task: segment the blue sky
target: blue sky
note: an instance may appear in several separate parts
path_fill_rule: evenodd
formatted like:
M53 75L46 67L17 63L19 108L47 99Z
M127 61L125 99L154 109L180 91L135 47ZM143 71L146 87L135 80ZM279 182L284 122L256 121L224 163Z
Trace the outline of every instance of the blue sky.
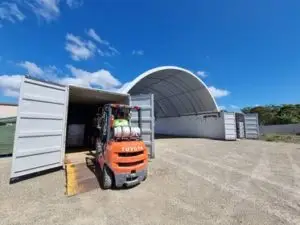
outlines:
M255 0L251 1L230 0L226 1L210 1L191 0L187 1L155 0L41 0L1 0L0 8L0 101L16 102L20 77L27 74L61 82L109 89L119 87L143 72L156 66L171 65L183 67L196 73L211 88L219 105L231 110L246 106L288 103L300 103L300 1Z

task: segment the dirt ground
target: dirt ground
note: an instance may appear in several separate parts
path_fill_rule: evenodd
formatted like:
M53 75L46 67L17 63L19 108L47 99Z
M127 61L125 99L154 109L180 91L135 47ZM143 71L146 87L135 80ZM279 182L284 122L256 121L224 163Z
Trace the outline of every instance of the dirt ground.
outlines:
M156 139L156 158L150 164L150 173L147 180L137 187L126 190L111 190L105 191L98 189L69 198L64 195L64 171L59 171L20 182L12 185L8 185L10 165L10 158L0 158L0 224L72 224L105 225L160 224L164 225L185 224L271 224L300 224L300 145L283 143L274 143L247 140L232 142L215 141L203 139L178 139Z

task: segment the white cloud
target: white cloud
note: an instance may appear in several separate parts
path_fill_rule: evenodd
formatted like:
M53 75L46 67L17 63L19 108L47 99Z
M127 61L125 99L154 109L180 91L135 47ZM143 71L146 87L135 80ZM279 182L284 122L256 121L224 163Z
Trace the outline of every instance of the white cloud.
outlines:
M208 87L208 88L213 97L218 98L228 96L230 93L228 90L215 88L214 86L212 86Z
M227 107L222 105L217 107L220 109L218 110L227 110L233 112L240 112L240 107L236 105L228 105Z
M101 44L109 46L110 45L108 41L101 39L101 37L96 33L94 29L90 28L87 32L86 30L87 35L91 37L93 39Z
M1 75L0 78L0 88L5 96L16 97L18 96L20 84L22 79L23 75Z
M241 110L239 106L235 105L229 105L229 109L230 107L231 111L236 112L240 112Z
M67 5L71 8L77 8L83 5L83 0L66 0Z
M104 62L104 66L105 65L110 68L116 68L108 62Z
M44 19L48 22L55 20L60 14L60 10L59 6L60 0L26 0L25 2L31 9L36 15L39 18Z
M105 50L97 49L98 54L101 56L111 57L113 56L120 55L120 52L116 49L115 48L110 46L109 48L108 46L108 50Z
M66 42L65 49L69 52L72 59L76 61L85 60L89 59L89 58L93 57L97 49L96 45L91 41L89 41L81 40L81 38L68 33L66 36Z
M51 66L44 67L42 68L35 64L35 63L27 61L17 64L22 67L27 71L26 75L29 75L35 77L40 78L47 81L57 82L59 81L58 76L59 72L60 73L62 72L54 66L53 65Z
M3 93L5 95L3 96L14 97L18 97L19 95L19 90L5 89Z
M126 88L130 85L131 85L132 81L128 82L127 82L118 87L110 88L107 90L119 93L124 93Z
M94 41L98 43L98 46L93 42L90 40L84 40L78 36L76 36L72 34L67 34L66 37L67 40L65 48L68 52L70 52L72 59L77 61L82 60L86 60L90 58L95 55L96 51L100 56L109 56L107 57L119 55L120 53L117 49L112 46L108 41L101 39L94 29L90 28L86 33Z
M142 50L133 50L132 53L132 55L136 55L140 56L144 55L144 51Z
M230 105L230 108L235 109L240 109L240 107L236 105Z
M49 66L44 69L45 71L45 73L50 74L54 74L61 73L61 69L60 71L56 66L52 65L50 66Z
M222 106L218 106L219 110L226 110L226 106L220 105Z
M127 82L122 85L117 91L121 93L124 92L127 87L131 85L132 81L128 82Z
M14 23L18 21L22 21L27 17L20 11L19 6L23 7L25 9L29 9L40 19L50 22L57 19L60 15L61 11L60 8L61 2L65 1L68 6L72 9L77 8L83 5L83 0L9 0L14 3L7 1L0 4L0 22L2 21L6 20ZM4 26L0 23L0 27Z
M110 51L111 56L120 55L120 52L115 48L111 46L108 47L108 48Z
M44 71L34 63L28 61L24 61L26 62L19 63L19 67L20 66L26 69L29 75L39 77L43 75L44 73Z
M77 68L71 65L66 66L70 71L72 75L63 76L61 71L54 66L41 67L34 63L29 61L25 61L17 64L25 69L26 69L27 73L33 76L38 77L42 79L51 81L67 85L70 84L87 87L94 87L112 90L122 92L132 82L127 82L121 87L121 82L108 71L109 70L102 69L92 72ZM0 88L5 95L16 96L18 91L21 78L24 75L0 75ZM212 95L216 98L224 97L230 94L229 90L220 89L210 86L208 88ZM71 36L72 41L76 44L81 44L81 40L78 39ZM230 107L239 107L233 105Z
M69 77L62 79L62 83L67 84L72 84L81 86L90 87L94 86L99 87L106 89L109 89L117 87L121 85L121 82L117 79L107 70L102 69L94 72L89 72L81 69L75 68L75 67L71 65L67 65L67 68L70 70L73 77Z
M70 84L79 86L88 87L102 88L108 90L113 90L118 88L121 86L121 82L116 78L107 70L101 69L94 72L85 71L85 70L77 68L71 65L65 66L70 70L70 74L66 76L62 76L62 72L54 66L41 67L32 62L26 61L19 64L17 64L21 66L26 69L27 73L31 75L47 81L50 81L66 85ZM24 75L0 75L0 92L6 96L14 97L18 96L20 84L21 80Z
M99 55L102 56L112 56L119 55L120 53L116 48L111 45L108 41L103 39L98 35L94 29L90 28L87 32L86 30L86 34L101 45L102 45L98 50Z
M205 78L209 75L204 71L197 71L196 73L199 77L204 78Z
M47 67L43 70L38 66L34 63L26 61L26 62L21 63L17 65L19 65L26 69L28 74L32 76L40 78L44 80L55 82L59 82L59 80L57 77L55 67L51 66ZM18 75L0 75L0 90L5 96L16 97L19 95L19 91L21 80L24 75L16 74Z
M102 46L100 47L98 47L97 51L100 56L106 56L110 57L111 56L120 55L120 53L116 48L111 45L109 41L103 39L98 35L94 29L90 28L86 33L88 36L97 42Z
M16 3L14 3L4 2L0 4L0 22L6 20L12 23L14 23L18 21L22 21L25 19L25 15L20 11ZM2 26L1 23L0 25Z

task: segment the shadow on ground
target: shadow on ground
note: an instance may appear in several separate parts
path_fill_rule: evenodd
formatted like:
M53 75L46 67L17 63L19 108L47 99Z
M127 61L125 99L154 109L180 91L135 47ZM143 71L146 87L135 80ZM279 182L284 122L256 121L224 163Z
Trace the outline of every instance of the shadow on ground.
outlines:
M62 169L62 167L57 167L55 168L54 168L46 170L39 172L34 173L22 176L16 178L12 178L9 180L9 184L11 184L18 183L18 182L27 180L33 178L40 176L41 176L54 172L58 171Z

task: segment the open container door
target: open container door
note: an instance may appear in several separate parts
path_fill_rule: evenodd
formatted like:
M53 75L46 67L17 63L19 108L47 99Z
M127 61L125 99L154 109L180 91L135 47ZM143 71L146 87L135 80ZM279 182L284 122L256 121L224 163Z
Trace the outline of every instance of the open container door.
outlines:
M66 120L67 116L68 92L68 87L23 77L21 84L17 119L15 135L11 172L11 182L14 178L62 166L64 157L65 145Z
M155 121L154 114L154 95L152 94L143 94L141 95L135 95L130 97L131 101L131 103L130 101L131 106L137 106L141 107L141 131L143 140L147 147L149 152L148 152L151 158L155 158L155 154L154 133L154 125ZM134 126L138 126L138 117L137 112L133 112L131 120L132 125Z

